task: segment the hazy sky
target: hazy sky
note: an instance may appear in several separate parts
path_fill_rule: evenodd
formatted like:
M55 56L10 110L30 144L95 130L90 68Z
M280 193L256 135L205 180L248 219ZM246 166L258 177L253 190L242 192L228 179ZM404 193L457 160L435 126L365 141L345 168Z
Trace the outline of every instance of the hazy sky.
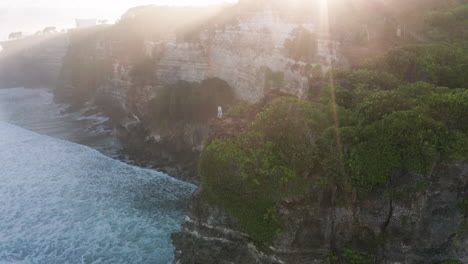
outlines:
M236 2L236 0L0 0L0 40L5 40L10 32L17 31L21 31L27 33L33 33L48 26L55 26L60 29L74 27L74 18L90 18L107 19L112 22L118 19L125 11L134 6L151 4L170 5L196 5L215 4L225 2Z

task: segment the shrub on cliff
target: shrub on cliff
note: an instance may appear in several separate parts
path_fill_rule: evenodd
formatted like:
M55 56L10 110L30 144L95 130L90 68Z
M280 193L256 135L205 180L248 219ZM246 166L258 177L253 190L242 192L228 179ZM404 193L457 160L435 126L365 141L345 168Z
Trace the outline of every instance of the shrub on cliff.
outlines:
M395 91L378 91L368 96L364 101L356 106L353 110L354 117L356 123L365 124L370 124L376 121L380 120L384 117L393 113L397 111L404 111L412 109L416 104L410 97L403 96Z
M401 168L413 173L426 175L429 171L432 165L438 158L445 159L462 159L468 157L467 119L466 114L468 103L468 90L464 89L452 90L423 83L418 83L403 86L393 91L378 91L371 94L361 103L350 109L352 118L346 127L332 127L326 130L322 135L318 142L321 155L319 159L324 172L338 183L343 191L349 191L356 188L364 195L378 185L382 186L386 184L393 168Z
M262 112L258 114L252 125L235 139L219 139L214 141L206 148L201 157L199 168L202 184L203 196L212 203L220 206L236 217L253 240L260 244L266 245L270 244L281 226L275 216L276 203L283 200L302 197L309 188L313 180L312 174L315 169L318 150L314 140L321 133L323 129L331 125L331 119L325 106L304 101L290 97L282 97L267 105Z
M257 108L262 108L250 126L233 139L218 138L206 147L202 154L199 166L203 197L211 203L219 206L238 219L245 231L256 242L263 245L271 244L282 224L276 213L278 202L304 198L314 185L327 185L336 190L348 202L357 202L375 188L386 188L395 169L406 171L425 179L431 175L432 167L437 161L468 158L468 99L467 80L468 54L463 46L444 43L431 43L398 47L356 69L332 69L327 75L315 77L312 97L315 102L305 101L289 97L282 97L264 106L258 103ZM285 50L292 59L307 60L315 55L314 46L303 48L303 42L315 43L311 35L303 29L297 29L285 43ZM346 249L332 260L342 263L372 263L372 256L362 255L355 251ZM433 26L441 28L453 24L462 25L452 18L445 21L444 14L433 14L432 20ZM244 105L235 110L241 119L250 108ZM457 34L450 33L450 37L462 42L466 39L456 30ZM456 17L466 11L461 9L447 15ZM419 181L417 188L426 188L423 181Z
M440 40L453 42L460 41L465 41L465 46L468 35L468 4L466 3L450 9L446 10L439 10L430 12L426 17L426 24L427 30L430 36L435 39Z
M373 92L382 90L386 91L396 89L402 82L393 75L385 72L363 69L352 70L348 69L331 69L324 77L324 78L333 80L334 85L323 86L321 90L321 95L320 99L322 103L333 102L346 108L351 108L362 101Z
M353 249L348 248L344 248L339 254L330 254L326 257L326 261L331 264L372 264L376 263L376 260L374 255L370 255L361 253Z
M382 56L371 59L367 64L367 68L392 74L402 80L410 82L425 81L432 83L439 86L446 86L450 88L460 88L465 87L468 82L466 73L468 70L467 60L468 62L468 53L460 48L446 44L421 44L417 45L407 46L389 51L388 53Z
M360 103L343 108L328 100L322 100L320 104L291 97L281 97L263 107L250 126L234 139L216 139L203 151L199 166L203 197L213 204L219 205L236 218L254 241L264 245L270 244L282 226L276 215L277 202L304 197L314 184L335 184L344 199L356 191L361 198L378 186L386 186L394 169L402 169L415 174L428 175L437 159L463 159L468 157L468 143L466 114L468 105L468 89L450 89L422 83L404 85L392 91L374 90L362 98Z
M426 117L417 111L400 111L389 115L382 120L376 122L368 126L363 127L360 131L356 143L353 147L353 151L350 157L350 164L353 186L356 187L364 194L370 191L374 186L386 184L390 177L393 168L403 168L413 173L427 175L437 158L441 146L442 138L446 136L447 132L443 124Z

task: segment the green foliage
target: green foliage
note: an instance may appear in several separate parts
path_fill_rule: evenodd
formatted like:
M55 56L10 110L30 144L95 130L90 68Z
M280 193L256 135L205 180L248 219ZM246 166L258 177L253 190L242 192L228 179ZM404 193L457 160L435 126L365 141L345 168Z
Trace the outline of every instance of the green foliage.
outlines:
M375 91L386 90L384 91L396 89L402 82L396 78L391 74L382 72L364 69L353 70L347 69L332 69L323 77L325 78L333 80L334 84L322 87L320 100L324 103L329 102L333 102L346 108L351 108L362 101Z
M441 94L446 93L450 91L449 88L445 87L437 87L436 85L424 82L415 82L417 83L405 84L400 86L396 91L403 96L409 98L413 98L430 95L434 93L437 94Z
M383 119L363 128L359 135L359 141L354 147L354 151L351 155L350 160L350 168L354 185L365 193L369 191L376 185L384 185L388 180L393 168L404 168L413 173L422 174L428 173L433 163L437 157L437 151L440 144L440 139L446 135L446 131L442 124L427 118L420 114L414 111L407 111L403 112L396 112L388 116Z
M216 116L218 106L226 107L234 102L232 91L231 87L221 79L215 78L205 80L201 83L191 83L184 81L180 81L172 85L163 88L159 91L154 99L150 103L150 112L149 117L152 124L158 126L167 120L171 122L176 121L199 122L203 122Z
M312 64L307 65L305 71L314 78L311 93L315 101L305 101L290 97L282 97L265 106L242 104L228 112L228 116L248 119L250 125L234 139L215 139L203 152L199 167L202 184L202 196L212 203L220 206L237 218L245 230L255 242L261 245L270 245L283 226L276 213L278 203L286 199L301 198L306 195L313 185L334 185L345 202L356 193L362 198L375 188L387 186L394 170L403 170L416 179L413 184L401 186L397 189L387 188L386 193L390 199L403 200L414 200L417 194L427 188L427 178L437 160L468 159L468 90L464 89L468 81L468 54L463 46L440 42L407 46L396 48L356 69L333 69L326 74L313 73ZM305 42L316 43L315 36L300 27L292 33L290 39L285 42L285 50L292 59L307 61L315 57L316 46L306 47ZM332 254L326 259L331 263L375 263L375 257L345 248L340 254ZM280 87L284 81L284 74L265 69L265 88ZM442 9L455 5L431 1L431 5L436 12L450 12L450 16L460 18L464 8L448 11ZM446 22L433 12L428 18L434 28L443 28L456 22L451 18ZM454 40L463 42L465 36L449 33ZM400 224L405 225L410 217L403 217ZM415 0L418 6L423 5L423 1ZM257 113L256 118L252 119L253 113ZM461 208L466 210L465 201Z
M468 52L447 44L420 44L418 45L407 46L389 51L386 55L369 60L366 67L372 69L392 74L401 80L410 82L427 81L439 86L446 86L450 88L461 88L466 86L468 80L466 73L468 69Z
M428 172L436 158L442 137L446 137L446 131L441 123L425 117L413 111L402 111L393 113L379 121L375 122L370 125L354 127L334 128L329 129L323 133L318 142L321 155L320 163L326 173L334 178L344 191L349 191L356 187L363 196L377 185L383 185L388 181L393 168L404 168L414 173L424 174Z
M249 118L252 111L253 109L254 111L255 106L254 104L243 101L230 108L225 114L224 116L227 118Z
M464 216L468 217L468 195L466 195L466 197L463 201L460 206L460 209L463 215L466 215Z
M284 72L275 72L270 69L271 68L266 67L264 68L263 69L265 78L264 83L265 87L265 92L266 92L273 89L274 90L278 90L284 87Z
M463 234L468 231L468 220L464 220L466 221L462 221L462 222L458 228L457 229L457 234ZM454 242L461 242L458 240Z
M444 88L424 83L405 84L392 91L379 90L372 91L357 104L345 104L348 110L322 97L321 103L308 102L291 97L281 97L266 105L257 115L252 124L235 139L219 139L212 142L203 153L200 165L203 195L210 202L220 206L236 217L253 240L262 245L269 245L282 227L274 212L278 202L290 198L299 198L306 194L312 184L335 183L343 195L351 194L355 189L362 198L375 187L386 185L394 169L403 169L415 174L427 175L438 158L466 158L466 103L466 90ZM404 186L397 190L389 190L390 199L409 200L414 199L414 195L428 187L424 179L413 185ZM242 104L233 110L233 114L243 118L256 106ZM346 256L353 258L351 252L346 252ZM330 98L333 91L328 92Z
M372 70L364 69L359 69L357 70L352 70L341 73L342 76L336 76L341 79L342 79L341 84L345 87L350 90L362 90L366 91L385 90L391 90L397 88L400 83L401 82L392 75L386 72L380 72Z
M448 129L453 130L458 130L464 133L468 133L468 89L457 89L450 92L439 94L433 93L423 99L423 102L425 109L432 118L439 121L444 123Z
M448 10L441 10L433 11L428 14L426 18L426 29L431 37L437 40L448 41L448 42L465 41L465 43L468 39L468 4L463 4Z
M276 218L274 210L276 203L285 199L302 197L309 188L312 182L311 173L315 168L318 151L317 147L312 139L322 132L324 128L330 126L326 112L323 106L289 97L282 97L265 107L263 112L259 113L250 128L243 132L235 139L214 140L203 153L200 161L199 170L202 181L203 196L210 202L221 206L237 218L246 231L255 242L262 245L269 245L281 227Z
M373 91L358 104L345 104L341 96L343 88L339 86L335 89L335 101L350 108L351 118L347 123L347 127L338 128L333 127L325 131L318 140L318 144L321 154L320 163L324 172L337 182L343 191L349 191L356 187L364 195L375 186L386 184L393 168L403 168L413 173L424 174L428 172L437 158L450 159L463 159L468 157L467 116L467 90L461 89L450 89L425 83L420 82L412 84L406 84L393 91ZM322 103L329 103L331 91L322 95ZM354 95L351 91L346 96L351 97L348 101L354 101Z
M426 113L435 120L444 123L448 130L448 136L444 140L442 154L444 158L451 159L462 159L468 157L468 114L468 90L464 89L457 89L449 92L440 94L434 93L421 99Z
M330 179L334 180L343 193L349 193L352 191L353 187L351 180L350 169L350 164L351 156L353 153L353 147L356 143L358 139L357 136L357 131L355 127L343 127L338 129L334 125L323 132L320 138L316 141L320 151L319 163L324 174Z
M330 85L323 87L321 92L322 92L320 100L323 103L334 103L338 105L346 108L350 108L352 107L354 103L354 99L353 92L347 89L346 89L339 85L334 86Z
M354 111L356 122L363 124L370 124L376 121L383 119L384 117L397 111L404 111L412 109L415 105L415 102L409 97L404 96L401 94L394 91L377 91L366 98L361 104L357 105Z
M400 222L401 222L401 226L403 227L407 224L409 220L409 216L402 216Z
M353 249L348 248L344 248L340 253L341 254L336 254L332 253L327 256L326 261L331 264L372 264L376 263L375 258L375 256L361 253Z
M459 260L444 260L446 261L442 261L435 264L461 264L463 263Z
M317 51L317 40L315 35L303 27L298 27L291 32L290 38L285 41L284 46L287 55L291 58L295 60L302 61L311 61L315 58Z

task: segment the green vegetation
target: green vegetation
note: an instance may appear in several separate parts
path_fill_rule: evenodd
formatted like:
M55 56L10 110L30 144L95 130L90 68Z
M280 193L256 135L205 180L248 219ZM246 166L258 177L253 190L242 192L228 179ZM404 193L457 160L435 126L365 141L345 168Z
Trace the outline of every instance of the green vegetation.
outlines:
M280 202L298 200L305 197L314 185L331 185L346 203L355 202L355 192L360 199L377 187L385 188L389 199L414 199L414 195L427 187L426 178L436 161L468 158L468 97L467 4L454 4L458 1L423 0L399 1L399 9L393 9L397 18L413 18L406 13L421 8L432 11L425 16L427 37L436 42L407 45L395 48L383 55L370 59L363 65L349 69L333 69L323 76L321 68L312 66L317 54L317 40L315 35L302 27L297 28L284 43L284 52L288 57L308 63L305 71L314 78L309 101L283 96L265 105L242 103L227 111L226 116L247 119L250 125L235 138L217 138L206 147L201 156L199 167L203 199L223 208L236 218L253 241L262 246L269 246L283 227L277 213ZM154 59L146 58L143 53L143 40L157 42L168 28L176 30L178 40L197 42L200 31L212 32L228 26L235 27L242 9L230 8L224 13L218 9L204 8L140 7L131 10L114 26L104 32L102 27L74 31L71 35L69 52L64 59L59 91L81 103L87 101L112 73L112 61L106 56L98 56L97 47L107 44L103 40L120 43L112 52L112 58L132 66L130 74L135 85L150 85L154 83ZM225 109L235 103L230 85L219 79L211 79L198 83L180 82L160 89L148 107L148 120L152 126L169 127L172 122L205 122L215 116L218 104ZM382 13L357 10L336 0L341 11L330 14L330 21L345 20L340 14L350 14L352 23L343 27L342 31L361 32L354 35L354 43L370 42L361 26ZM373 263L373 257L350 249L343 249L339 254L330 256L330 263ZM393 169L402 169L419 176L422 180L413 185L403 186L397 190L388 187ZM282 88L285 83L284 73L264 68L265 91ZM396 37L390 22L380 22L375 26L382 33L381 39L391 43ZM210 29L203 22L205 18L214 16ZM460 209L468 215L466 198ZM400 224L405 225L409 218L403 217ZM184 19L175 21L173 17L187 17ZM466 231L466 223L461 227Z
M468 89L450 89L426 83L403 84L392 89L385 83L377 85L372 77L367 85L364 79L354 77L363 75L362 69L355 73L346 74L353 82L346 79L345 85L348 89L338 86L333 94L331 87L325 87L319 102L304 101L291 97L281 97L264 107L247 130L243 132L235 139L217 139L206 148L199 163L204 196L207 200L224 208L238 219L252 239L261 244L270 244L282 223L272 215L277 203L286 199L304 197L312 184L335 183L339 189L341 195L350 197L355 189L362 198L374 188L387 185L393 169L400 168L415 174L428 175L437 160L463 159L468 157L468 115ZM426 181L422 180L415 185L396 190L389 190L389 199L412 199L416 193L426 188ZM239 116L245 116L251 106L241 105L234 108ZM391 78L387 79L393 84L404 83Z
M462 214L466 216L467 218L468 216L468 194L467 196L464 200L460 206L460 207Z
M466 158L467 117L463 114L468 110L467 90L440 88L426 83L405 84L389 92L375 86L365 86L363 94L357 90L348 91L352 102L358 96L360 103L339 106L333 103L326 93L320 102L310 102L291 97L281 97L268 104L257 115L252 124L235 139L217 139L206 148L199 163L204 196L207 200L224 208L238 219L254 241L268 245L281 227L281 222L273 216L277 203L284 200L303 197L313 184L323 184L324 175L326 182L336 184L343 195L350 195L355 189L362 198L375 187L386 185L394 168L402 168L412 173L427 175L436 159ZM415 185L389 192L391 199L412 199L414 194L426 188L426 183L423 179ZM233 108L231 115L245 117L253 106L245 103Z
M460 209L465 218L460 225L457 230L458 235L459 234L462 234L468 231L468 193L465 197L465 198L460 205Z
M440 86L445 86L451 88L460 88L465 86L468 82L466 73L468 70L468 52L453 45L437 43L439 44L423 44L407 46L390 51L386 55L375 58L368 62L367 68L389 73L402 80L409 82L424 81Z
M318 153L317 145L309 139L316 137L324 128L330 117L325 113L330 112L325 105L313 104L290 97L282 97L265 107L264 111L258 114L251 127L234 139L219 139L212 142L202 154L199 167L203 189L203 197L212 203L219 205L238 218L241 224L250 235L254 241L262 245L269 245L276 234L281 231L281 226L274 214L277 202L303 196L312 184L312 179L310 175L317 165L313 161L317 159Z
M403 218L402 216L400 220L401 226L405 226L408 222L409 220L409 216L403 216Z
M446 261L442 261L435 264L461 264L463 263L459 260L444 260Z
M278 72L280 71L275 72L270 69L270 68L267 67L263 69L264 73L265 79L264 81L265 85L264 89L266 92L270 90L277 90L284 86L284 72Z
M357 202L375 188L385 188L388 199L411 200L427 188L427 177L437 161L468 158L468 92L467 88L468 52L464 47L446 41L398 47L353 69L333 69L324 75L316 74L309 101L290 97L280 97L263 106L243 104L233 108L229 115L247 119L253 122L235 138L218 138L205 148L199 164L203 197L211 203L218 205L237 218L246 231L257 244L270 245L282 227L282 222L275 213L280 202L305 198L313 185L330 185L337 188L337 193L344 203ZM291 58L304 60L313 59L315 46L304 48L303 43L315 43L314 36L299 28L285 44L286 50ZM355 251L346 249L338 255L331 256L332 263L373 263L372 256L362 255ZM394 189L388 183L395 168L418 175L414 184ZM436 8L454 8L455 3L435 7L433 12L448 12L457 18L465 8L448 11ZM432 21L431 28L446 26L441 22L436 22L436 13L431 13L427 21ZM466 39L465 35L448 33L455 39ZM270 70L270 79L282 79ZM405 216L401 221L403 226L409 221ZM451 20L448 24L463 22ZM436 0L431 5L438 5Z
M430 36L435 39L443 41L465 43L468 38L468 3L446 10L438 10L430 12L426 17L427 30Z
M204 80L202 83L191 83L184 81L180 81L172 85L162 88L154 99L150 103L150 121L152 125L157 126L171 122L183 121L190 122L204 122L216 116L218 105L225 107L234 103L234 98L231 87L225 82L217 78Z
M372 255L363 254L353 249L345 248L344 248L340 254L334 254L332 253L327 256L326 261L331 264L372 264L376 263L375 259L376 258Z
M227 118L248 118L251 112L255 106L254 104L246 102L241 102L231 108L225 113L224 117Z

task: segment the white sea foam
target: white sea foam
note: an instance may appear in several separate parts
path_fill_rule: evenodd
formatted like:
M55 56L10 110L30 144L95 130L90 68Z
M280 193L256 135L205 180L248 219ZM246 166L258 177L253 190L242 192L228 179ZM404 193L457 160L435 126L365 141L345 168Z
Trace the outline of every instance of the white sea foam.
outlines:
M190 195L194 191L194 186L174 179L158 172L133 167L107 157L92 149L87 147L37 134L0 121L0 263L44 263L48 264L79 263L171 263L173 259L173 247L170 241L170 234L180 228L180 224L183 220L186 206Z

